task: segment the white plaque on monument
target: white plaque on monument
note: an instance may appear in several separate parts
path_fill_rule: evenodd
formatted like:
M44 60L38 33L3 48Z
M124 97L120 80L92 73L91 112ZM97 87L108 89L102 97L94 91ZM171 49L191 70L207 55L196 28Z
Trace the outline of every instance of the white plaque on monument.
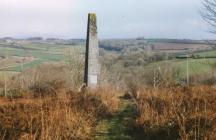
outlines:
M91 83L93 85L97 85L97 75L89 75L89 83Z

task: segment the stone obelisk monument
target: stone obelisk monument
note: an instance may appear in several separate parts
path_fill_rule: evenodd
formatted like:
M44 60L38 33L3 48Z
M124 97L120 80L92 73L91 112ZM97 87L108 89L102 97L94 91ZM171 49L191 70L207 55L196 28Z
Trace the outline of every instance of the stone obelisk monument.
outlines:
M96 14L92 13L89 13L88 15L88 19L87 36L86 47L85 64L85 68L84 81L87 87L94 87L98 85L99 67L99 63L98 59L99 55L99 49L97 33L97 23Z

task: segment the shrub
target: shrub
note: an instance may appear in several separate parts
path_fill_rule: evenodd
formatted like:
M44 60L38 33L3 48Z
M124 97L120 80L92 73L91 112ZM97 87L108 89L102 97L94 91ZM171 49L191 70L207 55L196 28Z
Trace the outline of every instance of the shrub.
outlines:
M20 139L40 139L44 140L59 139L89 139L92 132L95 121L94 117L90 115L86 115L86 113L80 111L73 107L69 107L66 102L59 99L52 100L44 99L40 100L27 99L29 100L18 101L13 104L9 103L0 107L0 117L1 115L0 124L0 137L3 139L9 139L13 140ZM31 102L30 104L26 102Z
M201 87L181 88L183 87L166 89L162 88L158 89L146 89L139 91L141 95L137 102L137 111L138 115L136 119L136 127L143 130L147 136L151 139L205 139L215 139L216 137L215 133L216 129L215 115L216 111L216 96L215 87L203 86L199 86Z
M55 140L68 139L81 140L92 139L92 134L94 133L96 124L102 117L106 117L112 115L118 108L118 101L116 97L116 91L112 89L108 88L103 88L99 89L91 90L86 90L85 93L72 92L72 91L65 93L58 93L58 96L47 96L39 98L27 98L11 99L10 101L4 98L0 99L0 139L9 139L13 140L22 139L28 140L31 139L50 140L57 139Z

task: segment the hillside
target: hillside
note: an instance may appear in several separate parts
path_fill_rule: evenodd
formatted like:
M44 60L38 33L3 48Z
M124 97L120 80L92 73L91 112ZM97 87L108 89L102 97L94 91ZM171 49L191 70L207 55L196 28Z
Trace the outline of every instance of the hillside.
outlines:
M167 139L194 139L199 137L199 139L215 139L215 121L215 84L216 80L215 69L215 58L207 58L215 55L215 51L211 44L197 43L191 43L147 41L140 40L134 41L133 39L121 41L116 40L108 41L104 44L120 45L121 49L114 49L100 48L100 55L101 73L99 79L100 83L100 87L95 89L84 89L80 88L83 84L85 44L85 40L70 40L70 44L65 40L58 39L38 40L35 39L31 40L13 40L12 42L2 41L0 44L0 62L1 66L0 81L0 117L0 138L5 139L78 139L84 140L89 139L126 139L131 140L148 139L152 140ZM178 56L187 54L192 57L177 58Z

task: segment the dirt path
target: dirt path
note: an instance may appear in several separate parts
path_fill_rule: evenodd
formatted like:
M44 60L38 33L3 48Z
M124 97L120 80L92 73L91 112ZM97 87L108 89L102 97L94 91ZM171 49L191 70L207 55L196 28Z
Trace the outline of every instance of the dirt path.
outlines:
M121 99L121 106L119 111L112 117L108 119L105 119L98 124L96 131L97 133L95 137L96 140L138 140L143 139L142 134L143 133L139 133L135 132L131 126L132 123L136 114L135 109L135 105L133 101L131 100L129 100Z

